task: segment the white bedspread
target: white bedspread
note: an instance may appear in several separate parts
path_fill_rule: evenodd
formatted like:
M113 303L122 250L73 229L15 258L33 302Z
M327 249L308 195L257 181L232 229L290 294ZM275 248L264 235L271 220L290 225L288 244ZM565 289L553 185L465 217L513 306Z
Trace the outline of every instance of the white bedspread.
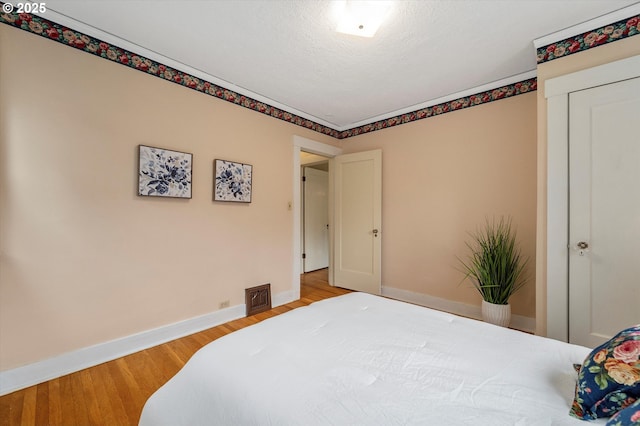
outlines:
M296 309L220 338L198 351L178 374L151 396L144 407L140 421L141 426L250 425L488 425L572 425L603 424L572 419L568 414L573 395L576 375L572 364L582 362L589 349L527 334L396 301L361 293L352 293Z

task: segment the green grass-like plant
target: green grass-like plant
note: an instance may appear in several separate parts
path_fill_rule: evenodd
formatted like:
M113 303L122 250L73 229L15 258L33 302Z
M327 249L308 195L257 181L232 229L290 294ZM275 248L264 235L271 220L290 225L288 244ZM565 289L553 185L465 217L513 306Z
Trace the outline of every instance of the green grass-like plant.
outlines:
M465 243L471 251L468 262L458 258L462 266L462 270L465 274L463 279L469 279L485 301L494 304L506 305L513 294L524 286L526 279L523 273L528 260L522 256L519 248L516 243L516 232L512 230L511 220L501 217L497 222L494 218L491 222L487 219L485 228L471 234L473 241Z

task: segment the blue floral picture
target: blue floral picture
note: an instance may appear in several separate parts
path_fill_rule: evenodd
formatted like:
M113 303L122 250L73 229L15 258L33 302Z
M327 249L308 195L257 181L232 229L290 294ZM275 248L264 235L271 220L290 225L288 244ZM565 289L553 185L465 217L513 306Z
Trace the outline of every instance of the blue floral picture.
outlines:
M251 202L252 182L252 165L216 159L214 163L214 201L227 201L249 203Z
M188 198L192 198L192 154L141 145L139 147L139 180L138 195L145 196Z

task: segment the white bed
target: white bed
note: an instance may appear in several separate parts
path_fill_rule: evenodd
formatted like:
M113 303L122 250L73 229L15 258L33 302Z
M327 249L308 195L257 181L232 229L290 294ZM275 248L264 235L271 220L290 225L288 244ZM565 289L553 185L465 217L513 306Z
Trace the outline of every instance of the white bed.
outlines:
M583 361L590 349L515 331L401 302L361 293L352 293L299 308L220 338L198 351L179 373L153 394L143 407L140 426L217 425L485 425L587 425L568 415L574 391L576 375L572 365Z

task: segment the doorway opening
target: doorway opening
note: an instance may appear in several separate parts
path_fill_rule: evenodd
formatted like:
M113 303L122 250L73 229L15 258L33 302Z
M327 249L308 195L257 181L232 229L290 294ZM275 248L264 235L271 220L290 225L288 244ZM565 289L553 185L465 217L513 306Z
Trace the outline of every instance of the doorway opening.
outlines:
M301 151L300 156L302 181L301 186L301 196L300 211L301 223L301 272L306 273L328 268L329 262L329 159L324 156Z
M301 275L303 271L302 264L302 207L301 209L302 202L301 198L302 192L302 162L301 160L302 154L314 154L320 156L321 160L330 163L330 159L342 153L342 149L337 147L319 142L299 136L294 135L293 140L293 206L295 206L293 213L293 266L291 296L293 300L300 299L300 293ZM329 266L327 276L328 282L332 284L332 243L331 233L329 233ZM329 199L329 223L331 228L332 218L331 213L333 208L330 196Z

